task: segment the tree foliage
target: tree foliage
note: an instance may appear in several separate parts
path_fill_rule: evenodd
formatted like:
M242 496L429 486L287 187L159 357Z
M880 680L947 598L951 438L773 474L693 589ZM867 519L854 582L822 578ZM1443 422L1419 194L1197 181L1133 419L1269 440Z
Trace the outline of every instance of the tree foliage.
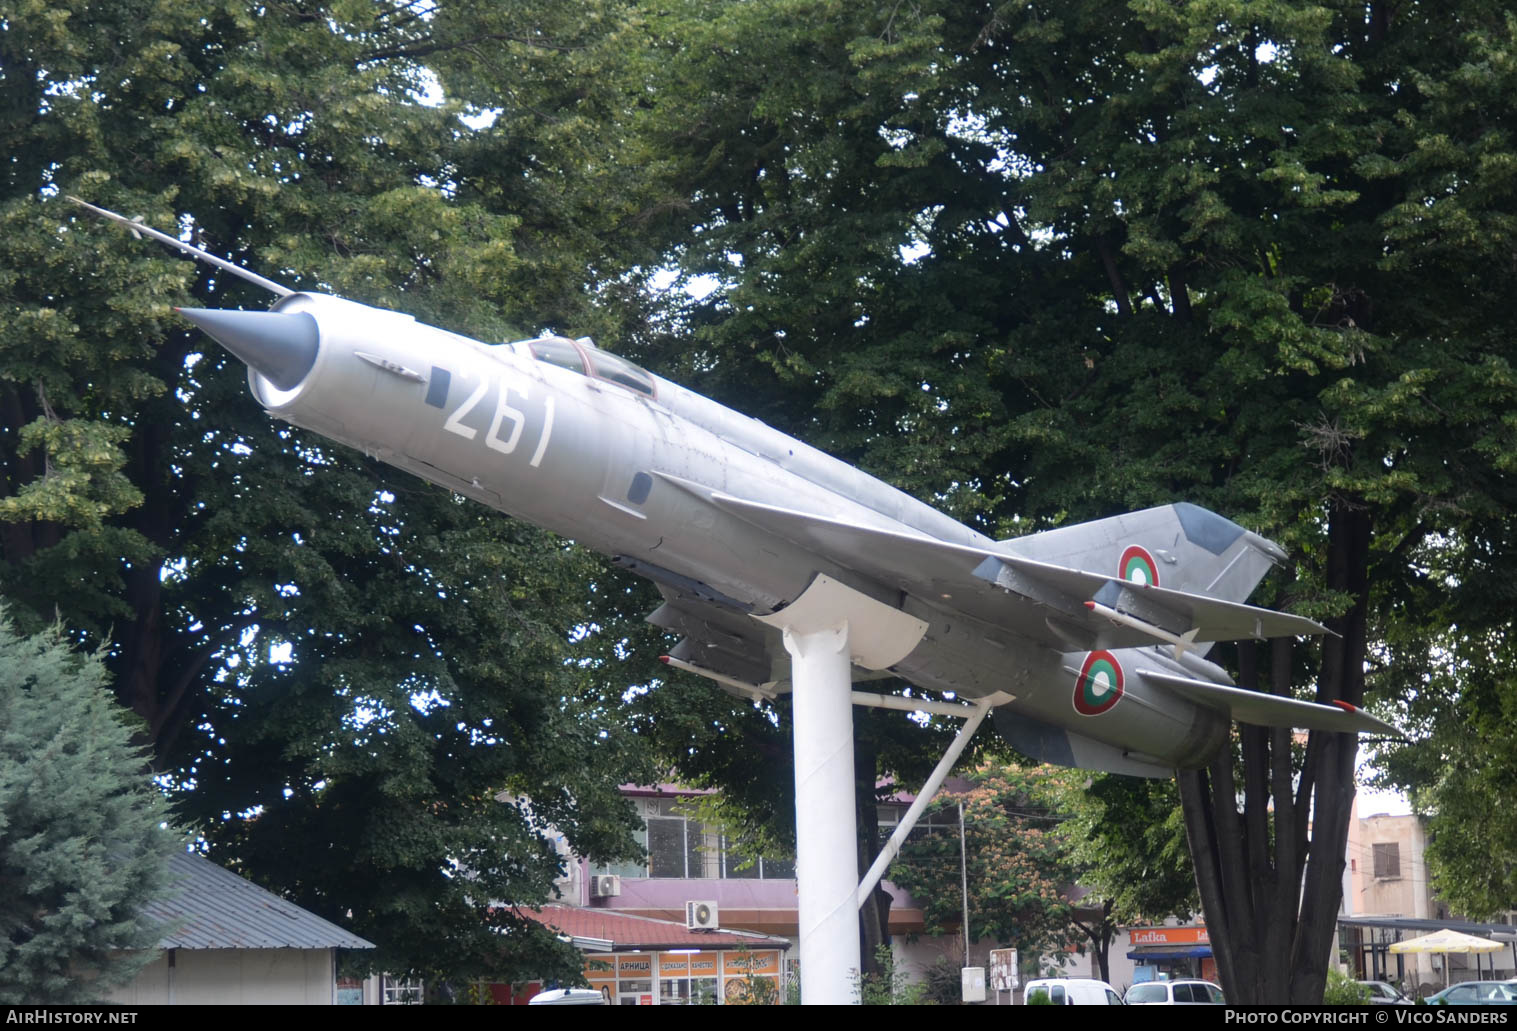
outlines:
M179 841L164 823L165 807L149 776L140 750L132 746L129 721L104 690L108 677L100 658L72 652L57 627L27 638L17 634L6 611L0 608L0 1003L96 1003L130 981L153 956L163 929L143 908L170 892L166 861Z
M1369 986L1356 982L1335 968L1329 970L1322 1004L1332 1006L1371 1005L1371 991Z
M1182 498L1207 505L1282 542L1296 571L1267 581L1257 600L1325 620L1337 634L1317 646L1229 652L1242 686L1353 703L1396 696L1419 727L1477 727L1433 744L1449 786L1428 802L1460 821L1459 798L1500 755L1508 681L1493 676L1510 620L1495 611L1509 559L1514 394L1503 274L1514 258L1513 19L1505 4L1266 1L860 4L828 0L506 3L173 6L164 0L114 0L89 15L35 0L0 24L6 164L0 183L0 580L29 628L59 612L82 640L110 645L112 690L145 721L160 764L186 786L199 824L316 910L428 946L425 954L485 964L489 934L462 945L422 914L482 903L440 870L498 839L524 849L534 820L553 820L586 852L627 847L614 783L637 763L617 717L627 684L652 685L657 639L622 625L648 596L551 541L265 420L245 397L238 372L172 318L168 305L256 303L246 288L77 220L56 195L66 189L188 235L277 279L396 307L482 338L547 327L624 340L648 364L891 480L990 533L1012 534ZM1241 730L1236 747L1180 780L1199 886L1229 997L1242 1002L1317 1001L1323 988L1354 776L1351 739ZM660 684L637 703L634 726L664 759L784 812L783 792L754 780L784 745L783 711L737 706L699 686ZM276 827L316 857L375 842L311 880L275 867ZM555 860L538 851L491 882L507 900L545 892ZM923 755L903 719L862 750L881 768L918 768ZM658 298L646 289L662 263L699 289ZM397 808L416 822L405 836L378 830ZM1497 882L1468 895L1494 904L1510 887ZM483 803L502 791L534 808Z
M1057 829L1062 816L1048 805L1052 772L1047 768L1027 770L998 764L981 766L972 776L973 787L966 792L944 792L928 811L942 814L938 826L908 841L889 870L890 879L921 903L928 934L963 934L963 892L960 837L955 818L962 804L971 941L990 940L1034 957L1060 953L1080 936L1072 922L1076 910L1068 895L1079 874Z
M1050 800L1065 817L1058 827L1079 872L1079 885L1097 899L1111 903L1111 918L1123 927L1146 922L1160 923L1171 916L1185 918L1198 911L1194 873L1188 850L1175 782L1104 774L1089 775L1081 771L1060 771Z
M889 878L921 903L929 932L963 934L958 828L946 826L963 803L968 862L970 938L1002 942L1036 958L1076 945L1093 951L1103 979L1109 980L1109 949L1119 927L1196 912L1195 884L1174 782L1096 774L1047 766L1021 767L990 759L975 769L971 791L944 794L930 810L941 815L936 827L911 839L888 871Z
M335 292L489 340L559 326L601 332L642 316L639 305L600 305L595 292L634 296L637 277L598 242L594 264L582 249L611 217L583 226L589 196L614 204L608 180L560 175L589 143L545 114L572 105L577 85L540 71L556 55L530 29L556 5L440 5L434 16L411 4L180 5L156 0L118 0L81 13L39 0L0 21L6 163L0 184L0 582L29 628L59 612L74 639L102 647L114 696L134 712L185 817L211 842L214 858L382 945L370 958L385 967L499 975L567 975L574 958L511 908L549 898L562 860L542 835L551 824L581 853L610 856L631 850L632 814L615 789L642 769L615 715L625 684L615 672L614 642L596 631L586 609L600 566L554 539L268 419L247 396L243 370L170 313L171 304L230 308L266 304L247 284L141 244L62 201L71 192L182 235L290 286ZM447 54L484 35L493 57L522 73L510 118L470 131L464 88L422 104L437 77L419 59Z
M1510 730L1517 715L1517 691L1500 671L1511 657L1512 630L1503 612L1482 630L1468 621L1449 632L1429 634L1428 667L1403 677L1414 685L1409 710L1426 736L1418 747L1398 748L1387 760L1384 780L1409 793L1416 811L1426 816L1429 835L1426 857L1431 890L1457 913L1472 919L1497 919L1517 901L1517 851L1512 847L1517 826L1509 807L1495 802L1517 767ZM1489 586L1499 596L1508 589L1494 581Z
M1162 922L1170 916L1186 919L1200 909L1176 782L1065 770L1050 779L1049 802L1064 818L1057 828L1083 893L1072 921L1096 956L1102 980L1110 981L1110 947L1120 927Z
M651 35L662 59L640 124L661 156L671 203L687 206L686 231L672 242L686 272L721 284L682 313L691 341L668 361L700 384L992 531L1018 532L1185 497L1225 513L1285 544L1297 575L1268 582L1259 600L1325 619L1336 635L1309 649L1240 650L1235 662L1244 687L1360 704L1366 697L1366 662L1388 693L1400 686L1390 668L1427 668L1427 611L1445 612L1459 626L1482 602L1426 571L1453 540L1501 566L1508 552L1498 525L1511 505L1513 379L1501 295L1513 252L1510 80L1514 23L1503 5L1476 0L1449 5L1270 2L846 5L825 0L774 0L760 4L666 4ZM1323 989L1353 787L1354 741L1316 733L1300 754L1287 734L1243 729L1239 773L1231 749L1180 780L1201 893L1229 997L1242 1001L1317 1001Z

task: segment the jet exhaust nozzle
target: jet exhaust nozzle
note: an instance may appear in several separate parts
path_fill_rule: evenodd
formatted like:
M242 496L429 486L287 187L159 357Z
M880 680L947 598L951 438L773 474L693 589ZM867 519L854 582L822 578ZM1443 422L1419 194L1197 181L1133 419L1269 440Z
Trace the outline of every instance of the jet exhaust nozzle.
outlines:
M236 310L176 308L177 312L187 318L236 357L280 390L290 390L304 380L315 364L319 348L319 331L315 317L305 312L292 313Z

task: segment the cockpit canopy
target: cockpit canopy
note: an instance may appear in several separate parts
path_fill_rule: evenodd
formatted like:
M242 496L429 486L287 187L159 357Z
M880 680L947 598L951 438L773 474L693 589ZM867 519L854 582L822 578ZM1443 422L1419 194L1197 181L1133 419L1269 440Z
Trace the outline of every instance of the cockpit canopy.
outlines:
M633 363L596 347L589 338L571 339L566 337L551 335L520 342L517 347L526 347L534 358L591 377L623 386L651 398L656 396L655 381L649 373Z

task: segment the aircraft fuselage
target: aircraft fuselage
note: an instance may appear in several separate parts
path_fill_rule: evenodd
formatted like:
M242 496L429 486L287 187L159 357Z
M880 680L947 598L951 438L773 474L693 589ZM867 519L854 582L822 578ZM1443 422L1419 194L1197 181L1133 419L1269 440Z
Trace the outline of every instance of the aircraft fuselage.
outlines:
M725 607L760 615L782 609L822 573L928 623L923 639L889 671L920 687L973 699L999 690L1014 694L1014 712L1055 727L1073 724L1079 733L1161 769L1197 765L1213 755L1227 731L1227 717L1158 687L1135 684L1130 673L1138 664L1186 669L1152 648L1116 649L1094 679L1085 669L1088 650L1058 651L955 606L954 599L903 592L710 503L711 492L995 552L1004 546L817 449L659 377L591 375L534 355L532 342L491 346L390 312L323 295L291 294L273 310L312 315L320 331L315 363L296 385L283 390L251 367L248 376L256 400L281 419L361 450L422 478L632 564L704 585ZM557 339L561 360L613 364L615 356ZM761 680L783 681L783 672L771 671Z

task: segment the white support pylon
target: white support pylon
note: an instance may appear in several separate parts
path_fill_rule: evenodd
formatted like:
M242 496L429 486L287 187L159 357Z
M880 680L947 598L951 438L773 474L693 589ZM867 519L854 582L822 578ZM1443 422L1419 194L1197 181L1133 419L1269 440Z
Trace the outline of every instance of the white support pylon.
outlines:
M858 873L855 821L850 649L846 619L835 628L803 632L787 627L782 636L791 660L796 813L796 873L798 885L799 967L803 1005L857 1005L860 955L858 910L855 901Z
M852 665L878 671L896 664L913 650L925 634L928 623L828 576L818 574L800 597L780 610L753 618L780 629L791 660L793 739L795 767L799 953L802 1004L814 1005L858 1004L861 963L857 893L858 870L853 758Z
M994 707L1015 700L1013 695L997 693L981 699L971 706L960 704L953 706L938 703L929 711L942 712L946 709L957 709L947 714L964 717L965 721L951 744L879 853L857 889L856 903L861 909L889 866L898 854L907 837L937 793L986 715Z

